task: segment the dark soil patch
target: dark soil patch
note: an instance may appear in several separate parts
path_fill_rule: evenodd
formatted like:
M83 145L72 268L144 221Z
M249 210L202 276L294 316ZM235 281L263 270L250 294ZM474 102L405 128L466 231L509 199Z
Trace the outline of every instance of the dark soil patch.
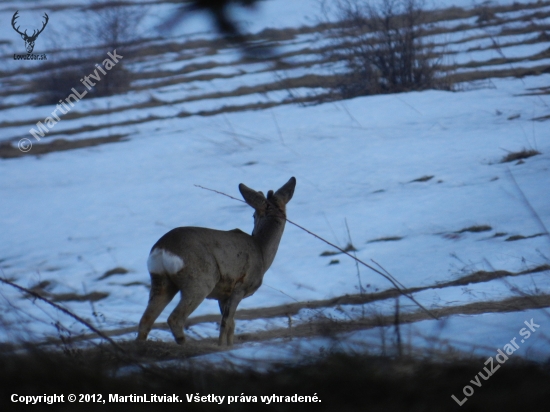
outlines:
M445 287L453 286L466 285L473 283L487 282L496 279L515 275L511 272L505 271L495 271L491 272L483 271L478 271L476 272L462 277L454 281L446 282L444 283Z
M84 294L72 293L54 293L49 291L55 287L56 284L48 280L44 280L33 286L29 290L34 293L55 302L80 301L87 301L94 302L105 298L109 296L109 293L103 292L93 292ZM33 296L27 295L28 298L33 299Z
M121 274L127 274L129 271L126 269L122 267L117 267L115 268L114 268L105 272L102 276L98 278L98 280L102 280L111 276Z
M545 264L521 272L518 274L526 274L537 273L545 271L550 271L550 266L549 264Z
M385 242L394 241L398 241L403 239L403 237L395 236L390 236L386 237L383 237L367 241L367 243Z
M506 155L501 161L500 163L512 162L517 161L522 159L526 159L533 156L541 154L539 151L532 149L523 149L523 150L516 152L511 152Z
M148 283L137 281L133 281L135 282L131 282L120 284L123 286L129 287L132 286L144 286L149 289L150 289L150 283Z
M469 227L460 230L454 233L463 233L468 232L477 233L481 232L490 231L492 230L492 227L488 225L477 225Z
M51 301L56 302L78 301L81 302L85 301L94 302L101 300L109 296L109 293L103 292L92 292L85 294L70 293L58 294L48 294L47 296Z
M539 234L529 235L531 236L515 235L511 236L504 240L507 241L515 241L527 239L534 238L546 235L546 233L537 233Z
M331 256L340 254L343 253L337 250L331 250L329 251L325 251L320 254L320 256L324 257L327 256ZM349 243L342 249L346 252L354 252L358 250L350 243Z
M432 175L426 175L419 178L413 180L408 183L417 182L426 182L430 180L435 176Z

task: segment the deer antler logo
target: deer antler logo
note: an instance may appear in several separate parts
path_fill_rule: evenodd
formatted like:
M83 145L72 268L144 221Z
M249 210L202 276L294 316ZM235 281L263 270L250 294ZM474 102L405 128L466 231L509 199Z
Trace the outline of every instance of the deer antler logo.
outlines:
M20 34L22 38L25 42L25 46L28 54L33 52L35 42L39 34L43 31L47 24L49 19L48 14L44 13L45 20L41 29L39 30L33 30L33 34L31 36L27 35L27 29L22 33L19 29L20 26L16 27L16 20L19 16L18 15L18 11L16 11L13 16L11 22L13 27L16 32Z

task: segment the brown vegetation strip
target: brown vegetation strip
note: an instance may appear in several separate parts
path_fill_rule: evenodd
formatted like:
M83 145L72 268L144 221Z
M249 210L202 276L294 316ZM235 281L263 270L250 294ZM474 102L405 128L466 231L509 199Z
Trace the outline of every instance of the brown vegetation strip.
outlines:
M395 314L384 316L367 317L348 321L336 321L326 318L289 327L273 329L259 332L235 335L235 343L258 342L281 339L308 338L318 336L335 337L339 334L374 328L382 326L391 326L395 324ZM133 349L143 362L148 358L152 361L175 359L183 359L228 350L226 347L222 348L216 345L217 338L206 338L198 340L188 339L183 347L172 342L149 341L145 342L122 341L117 343L128 349ZM550 307L550 295L521 296L513 297L498 301L480 302L432 310L435 315L439 318L455 315L475 315L487 313L503 313L545 308ZM424 310L411 313L403 313L399 315L399 324L407 324L431 319ZM95 334L72 337L71 342L80 341L97 338ZM51 339L43 344L59 344L64 343L56 339ZM125 333L135 332L136 328L126 328ZM107 337L116 335L112 332L103 332Z
M104 144L125 141L126 135L119 134L105 137L89 138L70 141L63 139L57 139L50 142L33 145L29 152L23 152L9 142L0 144L0 157L5 159L26 156L36 156L54 152L63 151L96 146Z
M153 97L146 102L114 108L94 110L86 113L72 112L65 115L65 119L75 119L134 109L143 109L208 99L219 99L284 90L289 90L289 97L283 101L261 102L242 105L229 105L196 113L181 112L177 117L187 117L193 115L209 116L221 113L263 109L284 104L309 104L342 99L336 93L327 93L319 95L297 96L292 94L292 89L305 88L330 87L338 81L336 74L318 75L311 74L294 78L281 78L269 83L252 86L245 86L226 92L208 93L185 97L168 103ZM504 56L487 61L445 66L442 70L450 72L448 79L449 84L477 81L490 78L519 77L548 73L550 69L545 65L528 68L513 68L511 64L520 64L524 61L534 61L550 57L548 50L526 58L508 58ZM498 13L522 10L534 10L530 15L508 18L502 16L483 21L482 28L501 26L505 23L525 21L547 17L550 13L537 10L550 4L550 0L538 3L488 7L479 7L466 10L454 7L426 12L426 23L449 21L484 15L491 17ZM219 64L213 61L198 64L191 62L176 72L163 70L133 73L134 79L155 79L153 83L133 88L148 89L195 81L206 81L244 75L241 71L233 74L198 73L213 68L247 64L246 59ZM143 60L152 54L172 52L182 52L177 61L185 62L198 56L215 55L223 48L232 46L220 41L195 40L184 43L168 43L161 48L154 46L156 39L146 45L132 46L135 61ZM309 67L315 64L321 64L327 61L326 52L335 45L311 48L306 42L303 48L281 54L273 67L266 67L253 73ZM296 40L299 35L323 32L327 35L341 23L325 24L295 29L268 30L257 35L257 41L283 41ZM59 139L47 144L35 145L30 154L35 155L119 141L118 137L72 140ZM117 126L127 126L162 119L158 116L150 115L143 118L126 120L118 123L79 127L61 132L52 131L49 137L62 134L71 135ZM529 43L550 41L545 31L550 29L550 25L527 24L523 27L513 29L514 34L534 33L539 35L528 40ZM432 35L439 31L447 32L478 28L480 24L470 25L461 24L454 27L439 27L427 29L424 35ZM20 157L25 154L8 143L0 144L0 158ZM315 54L320 57L314 61L310 59L302 62L284 63L283 59L293 56ZM504 27L493 44L481 49L503 48L514 43L498 44L499 36L512 33ZM30 122L26 121L1 121L0 127L13 127L22 126ZM477 34L455 41L460 43L474 39L491 38L490 34ZM478 69L462 73L452 73L458 68ZM8 78L15 73L1 72L1 77ZM483 70L488 65L497 65L502 67ZM548 115L535 120L546 120Z
M134 86L134 90L158 88L163 86L194 81L203 81L233 77L242 74L200 74L189 77L194 72L220 67L246 64L248 61L240 60L228 63L205 62L200 64L194 63L184 66L177 72L163 70L132 74L134 80L145 79L158 79L157 83L140 86ZM199 55L216 55L218 49L229 46L223 42L212 42L204 40L195 40L181 44L175 43L164 44L162 48L152 46L158 41L152 40L150 45L141 46L134 51L135 61L142 60L151 54L187 51L184 55L179 56L178 60L189 60ZM230 92L207 94L199 96L194 96L170 103L177 103L205 99L221 98L296 87L318 87L330 84L331 76L310 76L309 79L278 81L268 84L238 89ZM491 15L519 10L537 9L549 5L548 1L535 4L526 4L476 8L465 10L454 7L442 10L426 11L426 23L473 17L483 13ZM472 81L494 77L520 76L541 74L549 69L542 65L534 69L526 69L490 70L479 72L455 74L451 76L454 82ZM258 35L258 40L292 39L301 34L327 31L338 26L338 24L321 24L314 26L295 29L269 30ZM292 55L319 54L319 59L313 62L309 61L291 64L289 68L307 67L327 61L321 56L332 46L313 49L305 45L303 49L281 54L278 58L283 59ZM481 67L491 64L502 64L518 63L524 60L536 60L548 57L547 51L525 59L508 59L504 57L487 62L471 62L464 65L445 68L451 70L461 67ZM538 19L549 16L549 12L534 11L531 15L509 18L496 18L483 22L483 28L494 26L501 26L505 23L528 20L532 18ZM527 43L540 42L548 42L547 36L543 34L550 26L530 24L514 30L513 34L535 33L541 34L536 38L529 39ZM118 112L130 109L154 107L167 103L153 100L143 103L108 110ZM76 118L101 114L105 112L100 110L86 113L67 113L66 118ZM470 28L478 28L478 25L462 27L442 28L435 28L443 32L463 30ZM454 42L458 43L474 39L491 38L491 34L483 35L479 34ZM515 43L500 44L495 43L479 50L506 47ZM1 122L0 127L12 127L21 125L20 122ZM270 71L277 68L266 67L258 72ZM434 31L427 30L425 35L434 35ZM12 73L1 73L3 77L9 77ZM504 31L498 35L511 34ZM196 53L188 52L196 49ZM280 83L286 83L282 88ZM134 123L141 122L137 119ZM525 44L524 40L519 44Z
M343 333L383 326L390 326L395 324L395 314L384 316L379 316L347 321L337 321L326 319L320 321L304 323L290 328L282 328L253 333L237 335L235 337L236 342L263 341L279 338L290 338L320 336L333 336L339 333ZM497 313L514 312L532 309L537 309L550 307L550 295L523 296L513 297L499 301L479 302L463 305L430 310L439 318L455 315L475 315L487 313ZM432 319L424 312L418 311L411 313L403 313L399 315L399 323L404 324Z
M296 314L303 309L319 310L340 305L359 305L398 297L402 294L394 288L371 294L351 294L329 299L305 302L300 302L264 308L240 310L236 312L235 319L244 320L251 320L282 317L286 318ZM520 272L512 272L501 270L492 272L480 271L467 275L455 280L424 287L407 288L404 293L411 294L430 289L442 289L448 287L461 286L469 284L486 282L501 278L524 275L546 271L550 271L550 265L542 265ZM476 308L491 307L502 305L506 302L506 307L514 307L507 304L514 301L515 297L503 301L489 302L479 302L461 306L455 306L446 308L431 310L437 317L455 314L475 314L468 312ZM187 319L186 328L200 323L219 322L221 315L203 315ZM133 326L104 332L108 337L117 336L137 332L137 326ZM401 317L418 316L418 320L429 319L428 315L423 312L401 315ZM93 334L72 337L74 341L80 341L96 338ZM167 323L156 323L152 328L162 330L169 330ZM542 302L546 302L542 307L550 306L550 295L542 295ZM361 322L378 322L380 317L366 318ZM523 303L529 309L529 297L525 297ZM311 325L318 323L313 321L306 324ZM498 310L488 310L489 312Z

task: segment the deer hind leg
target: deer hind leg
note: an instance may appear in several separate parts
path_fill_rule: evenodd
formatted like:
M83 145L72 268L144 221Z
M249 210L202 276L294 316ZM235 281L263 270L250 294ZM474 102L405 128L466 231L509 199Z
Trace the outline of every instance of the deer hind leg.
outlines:
M221 346L225 345L229 346L233 346L233 341L235 326L234 316L238 305L244 296L244 293L236 290L230 297L224 300L220 300L219 303L220 311L222 315L220 326L220 332L218 344Z
M181 297L180 301L170 315L167 322L175 339L178 344L183 344L185 340L185 336L183 330L186 321L188 317L211 292L214 287L214 283L207 282L203 279L189 276L182 276L177 279Z
M139 324L137 340L146 340L154 322L160 314L177 293L178 288L170 279L167 275L151 274L151 287L148 305L141 319Z

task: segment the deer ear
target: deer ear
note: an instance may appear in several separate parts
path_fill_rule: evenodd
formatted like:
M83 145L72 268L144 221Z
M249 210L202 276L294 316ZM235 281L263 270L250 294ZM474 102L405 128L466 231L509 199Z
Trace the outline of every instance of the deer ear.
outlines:
M241 183L239 186L239 190L245 201L249 205L255 209L260 209L265 206L266 198L262 192L258 192L252 189Z
M280 188L275 192L274 196L275 196L282 200L285 204L289 202L292 198L295 188L296 184L296 180L295 177L291 177L287 183L286 183Z

